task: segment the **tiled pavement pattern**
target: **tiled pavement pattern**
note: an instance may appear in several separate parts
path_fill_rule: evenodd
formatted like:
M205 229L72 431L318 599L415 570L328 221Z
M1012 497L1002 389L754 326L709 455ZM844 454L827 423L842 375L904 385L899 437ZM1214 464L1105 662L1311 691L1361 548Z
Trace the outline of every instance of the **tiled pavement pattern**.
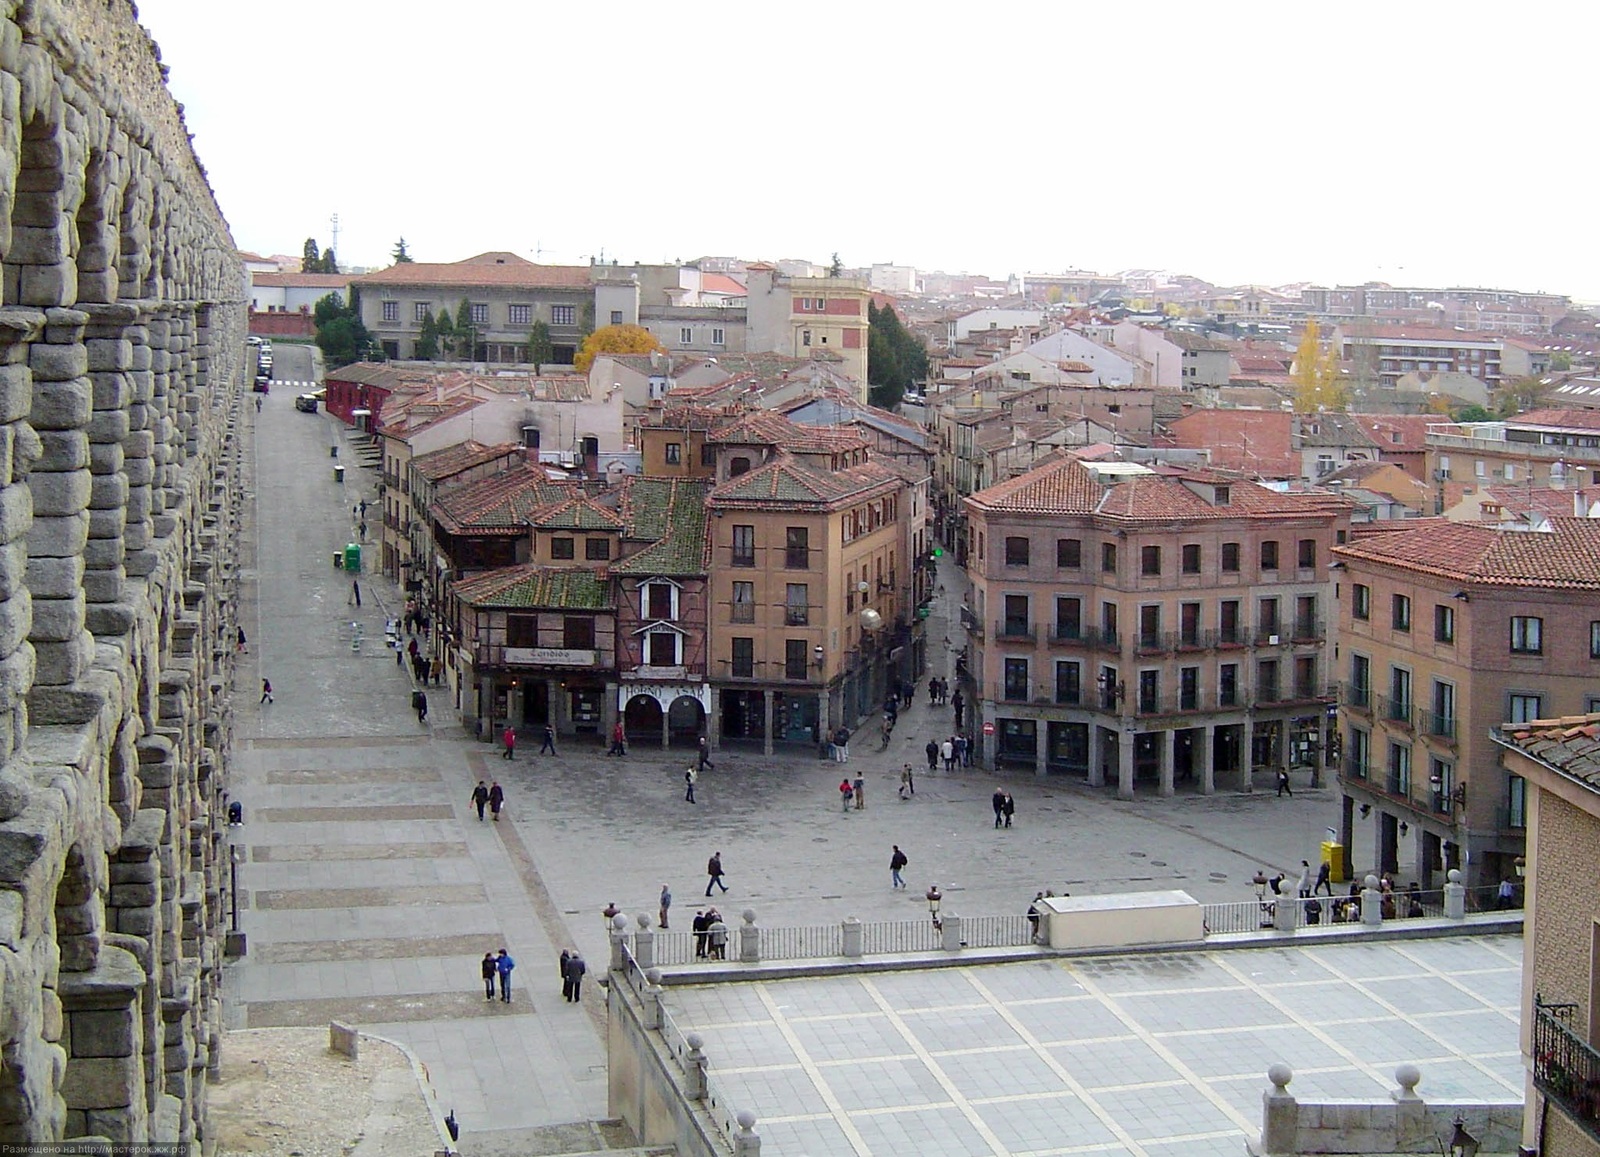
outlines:
M668 1009L681 1030L702 1033L712 1078L730 1108L756 1112L765 1157L1112 1154L1238 1157L1245 1134L1259 1132L1267 1065L1283 1060L1295 1071L1291 1092L1303 1099L1386 1099L1397 1063L1416 1062L1424 1076L1419 1091L1428 1098L1520 1099L1523 1087L1517 1034L1522 942L1513 936L1105 958L669 989Z

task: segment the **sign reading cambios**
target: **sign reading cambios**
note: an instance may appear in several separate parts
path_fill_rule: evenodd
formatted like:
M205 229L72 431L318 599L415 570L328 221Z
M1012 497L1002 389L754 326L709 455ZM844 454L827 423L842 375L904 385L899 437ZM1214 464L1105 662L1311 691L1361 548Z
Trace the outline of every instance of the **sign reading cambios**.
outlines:
M555 648L531 648L505 647L504 652L504 662L509 665L591 667L596 665L598 653L594 650Z

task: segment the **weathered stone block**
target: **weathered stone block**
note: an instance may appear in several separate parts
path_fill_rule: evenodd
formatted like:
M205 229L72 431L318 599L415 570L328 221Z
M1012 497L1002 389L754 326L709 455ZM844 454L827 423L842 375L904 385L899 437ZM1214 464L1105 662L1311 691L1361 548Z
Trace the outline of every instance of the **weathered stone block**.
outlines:
M121 638L134 629L138 622L139 613L137 608L121 602L90 603L86 611L85 626L93 635L104 638Z
M122 908L136 908L152 906L158 902L160 894L158 884L129 883L112 885L110 892L110 902L113 907Z
M74 300L77 295L77 273L75 265L69 262L63 262L52 265L29 265L21 267L20 298L22 304L38 306L57 306Z
M86 468L67 471L54 473L36 472L30 475L28 485L33 494L33 506L35 519L73 515L88 508L93 481L92 476Z
M110 569L122 565L125 552L123 539L108 537L109 538L87 540L82 556L89 571Z
M10 423L27 417L32 408L32 376L27 366L15 364L0 365L0 423Z
M74 1109L115 1109L131 1105L142 1084L142 1075L134 1058L104 1058L86 1057L73 1059L68 1065L61 1091L68 1106Z
M37 343L30 347L29 362L36 387L43 383L63 383L82 378L88 371L88 361L87 350L78 343L55 345Z
M10 599L23 586L28 561L25 541L17 540L0 545L0 599Z
M88 444L85 434L85 444L89 446L91 472L99 476L118 472L123 469L125 461L122 445L113 443L99 444Z
M34 517L27 533L27 540L30 557L45 556L58 557L82 554L88 539L89 517L86 511L59 517ZM6 491L0 491L0 502L4 501ZM0 526L4 526L4 519L0 516ZM0 539L5 536L0 530Z
M123 598L126 585L126 575L120 566L101 570L86 570L81 585L86 599L92 607L86 613L86 626L95 633L104 633L96 630L95 605L113 604Z
M60 642L32 641L31 648L35 661L35 683L45 686L65 686L75 683L91 668L94 656L94 641L92 635L85 630L78 637ZM29 650L23 647L19 654Z
M86 433L81 430L50 430L40 432L40 456L33 466L34 471L49 472L72 471L88 467L90 463L90 444Z
M124 339L91 339L85 343L88 360L88 368L92 371L120 371L132 368L133 343Z
M58 212L51 226L14 226L11 248L7 255L8 261L19 264L40 265L50 265L66 261L68 256L66 240Z
M92 387L87 379L81 377L68 380L38 380L37 369L28 421L38 430L82 429L89 423L92 413ZM78 349L81 347L41 347L46 348Z
M41 598L71 598L80 590L85 566L81 557L74 555L66 557L38 557L27 560L26 569L27 590Z
M120 474L94 476L89 499L89 505L92 510L115 510L121 512L127 501L129 486L128 480Z
M123 441L130 431L129 416L126 411L95 411L93 418L87 421L87 429L91 442L102 443L118 443Z
M89 535L90 540L116 538L121 536L126 522L126 513L124 507L106 509L91 508L88 513L90 518Z
M25 483L13 483L0 488L0 543L12 543L31 538L34 528L32 493Z
M37 598L33 599L32 626L28 637L36 643L62 642L74 638L84 630L85 599L80 591L70 598L63 599L47 598Z
M154 935L159 924L159 909L155 907L147 908L127 908L111 909L110 918L116 931L124 934L148 938Z
M31 630L31 598L25 589L9 599L0 602L0 655L11 655L28 637Z

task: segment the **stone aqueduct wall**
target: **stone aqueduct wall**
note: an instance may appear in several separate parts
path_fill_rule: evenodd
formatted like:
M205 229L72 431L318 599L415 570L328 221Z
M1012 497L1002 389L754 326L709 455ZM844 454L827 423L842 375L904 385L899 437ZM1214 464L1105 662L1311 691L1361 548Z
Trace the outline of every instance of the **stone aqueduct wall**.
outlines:
M238 512L234 423L244 380L244 275L151 43L128 0L0 0L0 689L0 1142L97 1136L117 1140L195 1140L203 1135L205 1074L218 1063L221 934L229 884L224 830Z

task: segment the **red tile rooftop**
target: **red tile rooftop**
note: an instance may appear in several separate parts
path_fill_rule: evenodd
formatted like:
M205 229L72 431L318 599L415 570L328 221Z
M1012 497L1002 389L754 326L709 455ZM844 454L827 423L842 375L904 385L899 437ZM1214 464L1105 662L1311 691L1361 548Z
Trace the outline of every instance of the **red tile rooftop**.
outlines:
M1467 583L1547 589L1600 590L1600 520L1567 517L1549 519L1548 530L1535 531L1503 529L1491 524L1450 522L1442 520L1404 520L1401 525L1405 533L1363 535L1333 550L1342 559L1387 565Z

